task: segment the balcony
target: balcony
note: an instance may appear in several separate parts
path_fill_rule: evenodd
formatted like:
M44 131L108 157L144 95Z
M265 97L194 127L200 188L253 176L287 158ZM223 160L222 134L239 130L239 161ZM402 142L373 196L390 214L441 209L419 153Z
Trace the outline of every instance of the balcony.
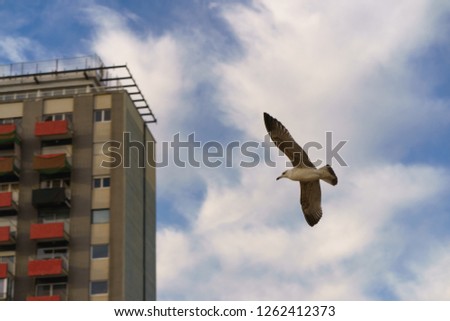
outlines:
M4 149L7 148L11 148L13 147L15 143L20 143L20 138L17 132L18 127L14 124L1 124L0 127L0 148Z
M37 208L48 208L63 207L70 208L70 189L66 187L55 187L57 188L52 188L36 189L32 191L32 205Z
M68 228L67 230L68 225L63 222L53 222L55 223L32 224L30 231L30 239L38 241L48 241L67 240L69 239Z
M0 245L8 245L15 244L15 234L16 236L15 226L14 229L10 226L0 226Z
M1 263L0 261L0 279L3 279L13 276L13 264L10 262L5 262Z
M0 182L16 181L19 179L20 163L19 159L15 157L0 157Z
M16 191L12 192L0 192L0 214L1 216L5 215L16 214L17 213L18 205L18 193L19 192Z
M3 279L8 277L8 264L6 263L0 263L0 279Z
M28 296L26 300L29 301L61 301L62 299L60 295L43 295L41 296Z
M42 139L64 139L71 138L72 134L71 123L67 120L55 120L51 121L47 121L37 122L35 125L35 136L39 137Z
M32 277L36 277L63 276L67 275L68 265L67 258L63 257L58 258L44 259L35 259L28 262L28 276Z
M67 154L63 153L59 153L57 154L35 155L33 161L33 169L37 171L42 174L49 175L64 173L70 172L71 168L71 161Z

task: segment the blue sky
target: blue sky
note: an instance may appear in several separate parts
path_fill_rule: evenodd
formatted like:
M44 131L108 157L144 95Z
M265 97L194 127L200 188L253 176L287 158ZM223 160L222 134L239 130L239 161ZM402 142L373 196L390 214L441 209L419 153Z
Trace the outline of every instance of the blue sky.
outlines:
M184 140L191 132L203 144L213 140L225 145L231 142L263 141L266 134L261 115L266 111L283 122L301 145L313 140L325 144L325 131L333 132L333 142L348 141L340 153L349 166L332 162L340 181L336 187L322 185L324 218L315 228L308 227L300 212L298 183L274 180L285 168L286 159L273 152L276 168L262 164L252 168L239 167L243 155L233 155L233 168L179 167L172 165L158 169L158 298L164 300L228 299L235 300L449 300L450 230L450 89L450 4L444 0L361 1L357 0L277 1L262 0L254 1L5 1L0 1L0 63L70 57L96 53L108 64L128 64L158 119L151 129L159 143L170 142L178 132ZM322 150L311 155L320 159L326 158Z

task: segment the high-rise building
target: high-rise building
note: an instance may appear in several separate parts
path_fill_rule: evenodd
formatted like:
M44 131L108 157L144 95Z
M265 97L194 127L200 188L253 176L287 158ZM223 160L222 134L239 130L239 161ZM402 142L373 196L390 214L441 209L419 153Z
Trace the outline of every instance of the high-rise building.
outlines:
M127 66L105 66L97 56L39 62L21 63L0 66L0 300L156 300L155 253L156 182L152 148L144 150L141 146L153 146L154 139L148 125L156 120Z

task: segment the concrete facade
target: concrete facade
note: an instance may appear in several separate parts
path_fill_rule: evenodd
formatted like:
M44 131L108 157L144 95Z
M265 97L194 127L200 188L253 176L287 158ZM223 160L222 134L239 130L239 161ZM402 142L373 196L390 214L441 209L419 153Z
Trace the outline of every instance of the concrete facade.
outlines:
M144 151L121 144L122 156L130 148L131 167L118 166L114 168L100 167L101 161L110 159L102 153L103 144L111 140L122 142L124 132L130 133L132 141L143 145L154 140L146 122L138 111L136 104L125 89L104 87L97 72L80 72L52 76L48 74L17 78L13 77L0 77L0 138L3 123L15 122L17 128L16 133L20 140L20 173L17 179L19 187L19 203L16 211L0 207L0 227L17 222L13 241L0 241L0 265L8 263L11 270L5 278L0 275L0 299L21 300L156 300L156 177L155 168L149 165L147 161L141 162ZM71 126L66 136L38 135L35 128L37 122L48 121L45 125L61 118ZM41 199L36 199L35 191L47 187L44 193L61 186L69 197L64 202L40 205ZM33 165L37 156L43 155L44 161L63 153L69 163L68 167L49 168L45 171L36 170ZM64 224L64 235L52 235L36 239L30 238L30 228L43 229L42 235L46 234L45 224ZM37 260L42 264L41 270L31 272L30 262ZM11 146L0 143L0 154L8 153ZM96 118L97 112L104 112L106 116L100 122ZM46 270L45 264L63 265L61 270L59 266ZM2 178L0 185L11 183ZM6 292L2 298L2 285Z

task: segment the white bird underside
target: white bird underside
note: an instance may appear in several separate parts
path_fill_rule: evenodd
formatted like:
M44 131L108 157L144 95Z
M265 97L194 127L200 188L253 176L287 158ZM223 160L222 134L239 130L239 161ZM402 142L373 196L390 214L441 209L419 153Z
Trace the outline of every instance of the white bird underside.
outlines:
M306 220L309 225L313 226L318 223L322 216L320 179L321 179L334 186L337 184L337 178L331 166L327 165L318 169L313 165L305 151L297 144L288 131L279 121L268 114L264 112L264 120L266 128L272 140L275 144L290 160L295 167L284 172L277 180L284 177L296 181L300 181L300 203Z
M292 169L285 172L287 173L286 177L290 179L295 181L306 182L318 180L322 177L321 173L318 169L314 168L298 168L296 167Z

